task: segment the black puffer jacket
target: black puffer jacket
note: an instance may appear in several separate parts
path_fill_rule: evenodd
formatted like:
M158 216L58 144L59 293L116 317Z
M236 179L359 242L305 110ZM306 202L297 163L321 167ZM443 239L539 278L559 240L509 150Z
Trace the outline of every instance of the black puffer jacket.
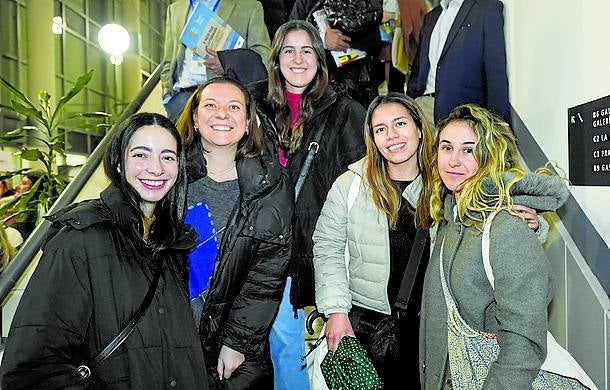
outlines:
M330 86L325 94L315 105L314 113L305 126L301 147L294 153L288 157L288 170L293 186L296 182L302 165L308 152L307 148L314 136L315 131L326 121L320 143L319 151L315 156L295 207L293 222L293 240L290 264L290 274L292 278L291 303L297 308L314 305L313 258L313 246L312 237L318 217L329 190L336 178L347 170L348 165L362 158L366 152L363 137L363 129L365 109L351 98L338 94ZM272 111L265 102L267 91L266 81L249 85L259 106L259 117L267 135L275 133Z
M128 389L208 389L201 344L195 328L186 290L186 282L178 270L195 241L195 233L190 229L184 231L170 250L155 256L142 239L142 225L139 213L129 206L118 189L110 187L101 193L101 198L72 205L50 217L54 228L61 229L46 245L41 259L24 294L12 324L1 369L3 389ZM72 386L81 379L75 368L98 354L120 331L140 305L151 284L154 264L165 264L153 301L136 327L123 344L93 371L96 379Z
M256 389L273 388L273 373L268 342L268 335L279 306L286 281L291 241L291 223L294 195L286 173L270 153L258 158L238 158L237 163L240 197L231 215L222 239L215 267L203 308L200 330L209 374L212 380L212 387L238 389ZM216 373L217 361L222 344L244 354L246 361L232 374L231 379L220 382ZM207 174L200 142L195 142L188 150L188 164L189 182L196 181Z
M264 10L264 18L271 40L273 40L275 33L279 26L288 21L290 13L294 4L295 0L260 0ZM267 58L262 60L266 62Z

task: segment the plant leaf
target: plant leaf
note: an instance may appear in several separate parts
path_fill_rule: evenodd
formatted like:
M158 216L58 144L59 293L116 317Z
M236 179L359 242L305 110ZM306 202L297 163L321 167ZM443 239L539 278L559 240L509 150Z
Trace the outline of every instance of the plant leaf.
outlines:
M112 117L112 115L105 112L98 111L98 112L79 113L74 115L67 119L86 118L97 118L95 119L103 118L107 118Z
M41 90L38 96L39 102L40 102L42 107L45 108L49 107L50 95L47 90Z
M34 197L38 191L38 189L41 185L42 181L42 178L39 178L36 182L32 184L31 188L26 192L21 195L18 199L18 202L14 205L17 210L29 209L32 204L31 201Z
M63 154L64 152L64 147L63 142L59 141L56 141L50 144L52 150Z
M15 100L11 100L12 109L19 114L38 121L44 124L44 119L42 115L42 112L33 107L29 107L20 103Z
M42 178L40 178L34 183L33 183L31 188L20 196L12 200L0 208L0 214L2 215L6 214L7 211L11 210L16 214L13 217L26 211L33 210L33 207L37 207L38 199L32 200L42 182Z
M71 100L75 96L88 84L91 79L93 75L94 70L89 70L89 71L79 76L73 86L67 94L61 97L53 114L50 121L51 127L53 126L57 117L64 108L67 102Z
M23 148L21 152L21 158L30 161L37 161L42 159L43 158L43 154L40 150L36 149L31 149Z
M15 176L20 175L24 172L27 171L28 171L32 168L23 168L13 171L5 172L4 174L0 175L0 180L5 180L10 179Z
M35 109L35 105L18 89L10 83L4 78L0 76L0 82L3 86L9 90L9 92L20 100L27 106L28 106L32 109Z
M25 135L25 131L31 126L24 126L8 132L0 136L0 143L4 143L21 138Z
M6 215L8 211L14 208L17 203L20 199L21 198L14 198L12 200L0 207L0 215L4 216L5 215ZM11 214L10 216L2 220L4 222L16 216L16 214Z

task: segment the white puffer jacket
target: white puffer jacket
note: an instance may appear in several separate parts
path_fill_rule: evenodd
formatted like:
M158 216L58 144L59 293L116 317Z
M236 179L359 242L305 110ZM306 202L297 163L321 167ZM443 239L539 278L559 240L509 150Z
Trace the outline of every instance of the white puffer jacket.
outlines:
M340 312L346 313L350 311L352 304L387 314L391 312L387 291L390 271L390 258L389 227L386 215L379 211L373 203L371 190L363 176L364 159L349 166L348 171L338 177L330 190L318 220L313 236L314 246L315 291L317 310L327 316L333 313ZM415 208L421 187L421 176L418 176L403 192L402 196ZM348 193L355 175L362 177L358 194L347 216ZM350 255L349 266L349 282L344 253L347 240Z

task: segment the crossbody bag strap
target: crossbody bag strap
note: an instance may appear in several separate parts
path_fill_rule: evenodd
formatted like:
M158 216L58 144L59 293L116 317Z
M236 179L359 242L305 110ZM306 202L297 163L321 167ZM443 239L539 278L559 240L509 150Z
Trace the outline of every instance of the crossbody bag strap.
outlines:
M309 145L308 149L308 153L305 160L302 165L299 174L295 188L295 204L298 199L300 193L311 166L312 161L316 153L318 152L320 140L330 114L330 110L326 110L329 112L324 113L322 122Z
M130 320L116 337L96 356L87 363L79 366L77 370L84 380L90 377L92 370L107 358L124 342L134 329L150 305L155 294L163 267L161 263L157 268L150 286L141 304Z
M493 211L495 212L490 213L486 218L482 236L482 255L483 263L486 275L493 289L495 280L490 262L490 230L494 217L497 215L498 211Z
M349 215L356 198L359 192L361 180L361 176L356 173L355 172L348 192L347 203L347 208L346 219L349 223ZM350 255L348 242L347 231L346 232L346 237L344 254L347 280L349 280L350 274L349 276Z
M428 239L428 230L417 229L414 242L411 249L409 259L403 277L394 307L398 308L402 310L407 310L408 304L415 282Z

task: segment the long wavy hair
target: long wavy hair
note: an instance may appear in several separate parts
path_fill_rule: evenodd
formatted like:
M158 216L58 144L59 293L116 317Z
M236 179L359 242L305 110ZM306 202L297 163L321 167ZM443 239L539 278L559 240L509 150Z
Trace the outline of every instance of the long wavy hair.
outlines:
M164 197L156 203L154 213L155 219L149 234L148 245L156 253L171 247L185 230L184 219L187 185L186 176L186 162L180 135L172 122L164 116L154 113L139 113L129 117L119 125L118 131L113 135L104 157L104 169L107 176L115 187L120 190L129 204L143 216L140 205L141 198L137 191L127 182L125 164L126 151L133 136L141 127L152 126L158 126L168 131L176 141L179 166L176 182Z
M479 167L475 174L463 182L457 202L459 219L463 223L470 225L474 224L479 230L483 228L487 213L496 210L505 209L512 214L519 216L512 208L513 203L510 193L511 187L523 178L525 173L519 161L516 139L508 124L501 118L493 114L489 111L474 104L464 104L453 109L446 118L438 124L439 131L435 141L431 167L431 177L424 195L429 195L430 213L433 223L440 223L444 221L444 200L449 191L441 180L438 167L438 148L440 137L444 129L449 125L456 122L466 123L474 132L477 138L474 150L474 157L478 163ZM509 181L504 178L504 173L511 173ZM485 188L495 187L496 191L487 192ZM482 186L484 180L489 182L490 186Z
M268 90L267 101L275 113L275 120L282 149L290 154L299 148L303 137L304 126L314 112L314 105L325 93L328 87L329 81L328 71L323 43L316 28L311 23L301 20L291 20L280 26L275 35L272 44L268 69ZM313 49L317 59L317 74L301 95L299 117L292 130L290 126L291 116L285 93L285 79L280 70L279 59L286 35L294 31L305 31L311 39Z
M229 84L235 86L243 93L246 106L247 132L238 143L237 152L237 157L252 157L261 156L265 151L265 145L262 131L259 126L256 119L256 103L250 92L235 80L229 77L224 76L220 76L208 80L199 86L193 94L188 100L176 123L177 128L182 137L186 149L196 142L202 139L194 121L194 115L198 109L202 94L206 87L213 84Z
M429 173L427 168L423 162L430 149L426 150L426 147L434 137L432 128L426 119L420 107L408 96L398 93L390 93L386 96L377 96L369 106L366 114L364 128L364 139L366 147L365 166L365 177L371 189L374 204L379 210L387 215L391 227L395 227L401 204L401 195L392 182L388 172L388 162L383 156L375 144L372 122L372 116L377 108L385 104L395 103L404 107L414 123L421 136L417 152L417 165L423 181L427 181ZM428 203L419 199L414 214L428 213Z

